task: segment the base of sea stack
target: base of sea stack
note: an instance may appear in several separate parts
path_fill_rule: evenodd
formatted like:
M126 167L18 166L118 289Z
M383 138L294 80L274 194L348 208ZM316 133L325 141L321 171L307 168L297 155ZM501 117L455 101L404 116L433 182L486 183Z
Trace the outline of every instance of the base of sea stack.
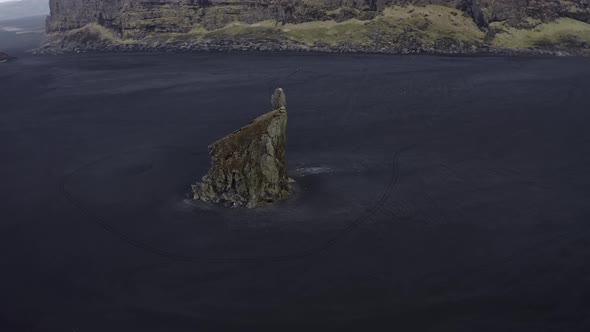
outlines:
M16 59L15 57L10 56L7 54L0 51L0 63L8 62L8 61Z
M286 140L287 114L283 108L262 115L248 125L210 145L209 150L212 165L207 175L203 177L202 182L192 186L195 200L199 200L218 203L224 203L233 207L240 206L251 208L267 205L288 198L291 190L290 181L287 175L285 158Z

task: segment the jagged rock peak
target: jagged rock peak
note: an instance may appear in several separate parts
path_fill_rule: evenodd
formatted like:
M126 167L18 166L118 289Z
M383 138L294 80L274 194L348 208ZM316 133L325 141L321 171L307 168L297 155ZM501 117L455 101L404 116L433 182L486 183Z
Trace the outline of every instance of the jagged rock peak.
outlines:
M209 152L211 159L211 167L200 183L192 186L195 200L209 201L219 203L224 203L231 207L240 206L251 208L267 205L288 198L290 191L290 180L287 175L285 155L286 151L287 112L284 105L279 108L262 115L244 127L215 142L209 146ZM281 94L284 98L284 92L280 88Z
M282 88L277 88L271 97L271 100L272 110L280 110L284 112L286 112L286 97L284 92Z

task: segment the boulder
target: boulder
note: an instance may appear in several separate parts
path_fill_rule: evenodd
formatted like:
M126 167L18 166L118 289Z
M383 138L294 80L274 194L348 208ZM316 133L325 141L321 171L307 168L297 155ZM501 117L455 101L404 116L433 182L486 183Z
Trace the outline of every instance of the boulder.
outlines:
M287 113L285 107L281 107L257 118L248 125L209 145L209 152L211 159L211 167L206 175L202 178L202 182L192 186L194 199L225 204L232 207L239 206L253 208L270 204L288 198L291 187L287 173L285 160L286 150Z
M271 101L272 109L275 110L281 110L286 112L286 98L284 92L282 88L277 88L274 93L271 97Z
M0 63L7 62L7 61L15 59L15 57L10 56L7 54L0 51Z

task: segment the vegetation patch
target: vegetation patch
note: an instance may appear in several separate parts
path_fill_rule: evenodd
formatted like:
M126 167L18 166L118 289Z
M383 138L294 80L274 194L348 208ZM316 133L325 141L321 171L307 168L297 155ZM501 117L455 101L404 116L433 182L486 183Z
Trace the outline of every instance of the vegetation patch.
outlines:
M365 21L361 21L356 19L352 19L343 22L329 21L310 22L298 24L287 24L282 30L286 37L294 41L311 46L315 44L320 43L331 45L345 44L364 45L370 44L371 40L369 35L370 31Z
M115 35L114 32L96 23L91 23L81 28L72 30L64 34L59 34L59 41L62 43L73 43L81 45L98 44L110 45L121 44L136 43L136 41L129 39L124 40Z
M446 7L435 5L428 5L424 7L410 5L406 6L393 6L385 8L381 14L367 24L370 31L370 35L375 44L384 47L393 46L413 48L446 48L453 45L463 48L467 45L476 45L483 44L483 39L485 35L470 18L463 16L461 11Z
M498 47L516 49L539 48L582 48L586 49L590 48L590 24L567 18L562 18L552 22L539 24L531 29L519 29L506 25L505 22L495 22L491 24L491 28L496 29L496 34L492 42L494 46Z
M264 21L253 24L247 24L239 22L231 23L219 29L202 33L201 36L209 38L220 39L230 38L235 39L273 39L277 40L282 39L283 35L281 29L275 26L275 24L270 21Z
M208 31L200 26L195 27L189 34L196 37L215 39L257 39L288 40L305 45L312 46L318 43L330 45L336 45L344 43L359 45L366 45L371 43L369 36L369 30L366 25L366 22L353 19L339 23L334 21L321 21L296 24L276 25L276 22L271 20L263 21L252 24L247 24L239 22L233 22L219 29Z
M210 31L199 25L190 32L191 36L218 39L228 38L239 39L261 39L288 40L309 46L320 44L335 46L343 44L364 46L383 42L391 44L399 43L401 39L422 45L435 46L441 40L453 40L461 42L479 43L483 40L484 34L471 19L464 17L460 11L448 7L432 5L421 7L409 5L405 7L397 6L385 8L382 14L371 20L350 19L340 22L333 20L308 22L293 24L278 25L272 20L263 21L252 24L237 22L230 23L221 28Z

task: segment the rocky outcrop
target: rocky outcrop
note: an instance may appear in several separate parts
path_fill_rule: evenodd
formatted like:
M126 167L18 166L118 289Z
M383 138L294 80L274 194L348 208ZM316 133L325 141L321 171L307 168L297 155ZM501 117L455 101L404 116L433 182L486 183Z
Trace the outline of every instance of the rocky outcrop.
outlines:
M15 59L15 57L9 56L9 55L5 53L0 51L0 63L2 63Z
M255 119L252 123L217 141L209 146L209 152L211 159L211 167L207 175L203 177L202 182L192 186L195 200L209 201L219 203L224 203L230 206L240 206L252 208L270 204L274 202L288 198L290 190L289 179L287 175L285 156L286 152L286 140L287 118L286 108L282 107L265 114Z

